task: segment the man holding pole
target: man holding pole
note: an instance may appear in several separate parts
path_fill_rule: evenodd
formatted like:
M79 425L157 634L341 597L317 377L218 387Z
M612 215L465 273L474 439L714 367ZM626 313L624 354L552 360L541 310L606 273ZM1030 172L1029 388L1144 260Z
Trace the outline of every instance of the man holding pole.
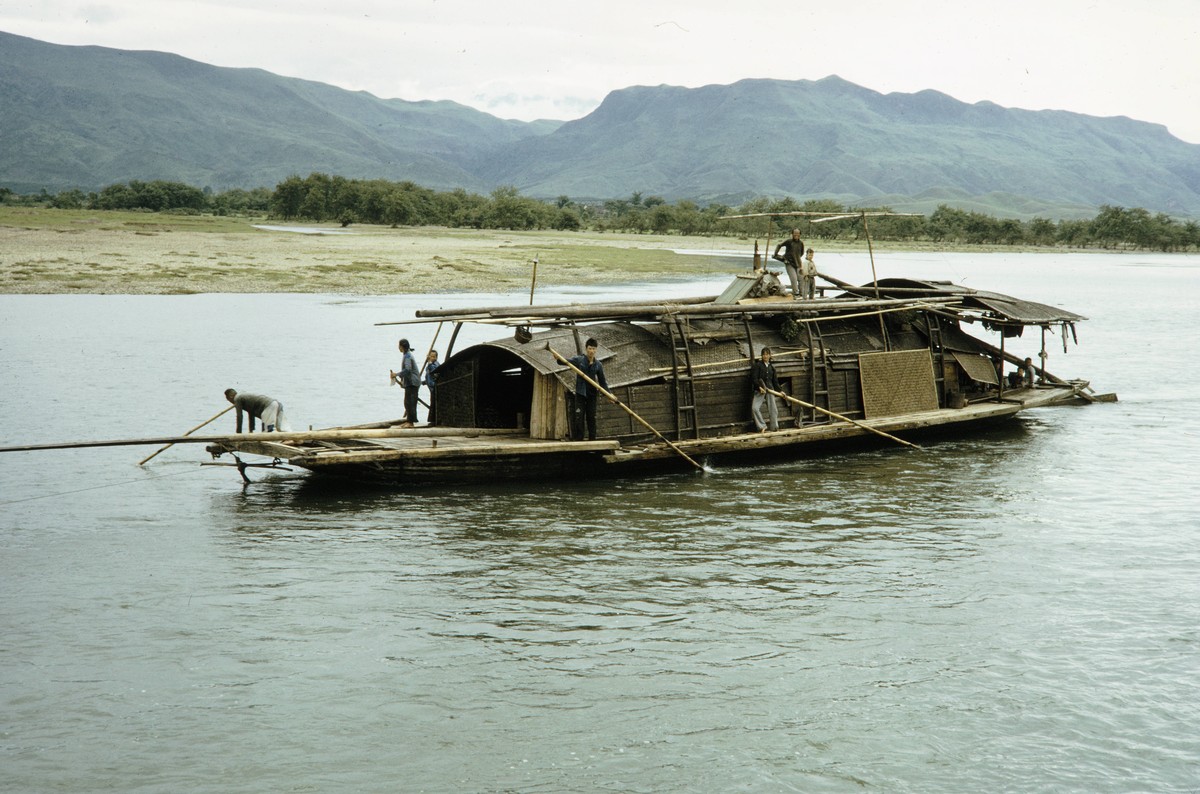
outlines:
M401 370L389 372L392 383L399 383L404 389L404 416L400 428L414 428L417 418L417 406L421 381L421 375L415 361L409 341L405 338L399 340L398 347L403 356Z
M753 362L751 369L751 379L754 392L751 405L752 417L759 432L766 432L768 428L772 431L778 430L778 409L774 395L780 389L775 369L771 362L772 353L768 347L762 347L760 359ZM768 408L769 423L763 418L762 410L764 403Z
M582 440L585 421L588 440L595 440L597 435L596 422L596 415L599 392L583 377L577 374L574 392L569 394L569 407L571 418L571 434L573 440ZM572 357L567 360L594 381L607 391L608 386L603 367L597 356L598 342L593 338L589 338L585 345L585 354Z

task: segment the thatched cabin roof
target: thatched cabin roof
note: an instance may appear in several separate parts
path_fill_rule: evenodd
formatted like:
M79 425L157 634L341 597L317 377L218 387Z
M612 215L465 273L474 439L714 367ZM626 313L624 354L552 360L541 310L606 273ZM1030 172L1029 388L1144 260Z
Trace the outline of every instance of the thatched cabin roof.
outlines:
M549 348L566 357L577 355L576 330L580 347L590 337L598 341L598 357L604 366L606 377L611 387L640 383L671 375L673 368L673 341L668 326L662 323L609 322L572 326L557 326L533 333L529 341L523 342L514 335L476 344L450 357L446 364L465 357L484 355L485 350L501 350L511 354L541 374L553 375L570 388L575 384L576 374L555 359ZM691 364L698 375L711 375L748 370L751 359L759 355L763 347L770 347L776 354L776 364L782 370L792 366L807 366L804 359L791 351L808 351L806 335L792 341L784 338L777 322L738 318L690 319L687 326ZM828 318L822 321L824 345L830 356L850 356L884 349L875 317L849 319ZM894 338L891 342L901 348L926 344L914 335L911 340ZM747 324L753 340L753 351L747 341Z
M556 375L565 385L574 386L576 374L553 358L550 348L568 358L579 354L574 333L578 330L580 345L590 337L598 342L597 356L602 363L610 386L615 387L646 380L648 368L671 366L671 351L669 346L663 344L659 335L640 325L616 322L589 325L575 329L561 326L534 333L530 341L522 342L512 336L484 342L466 349L451 359L466 355L481 348L501 349L511 353L540 373Z

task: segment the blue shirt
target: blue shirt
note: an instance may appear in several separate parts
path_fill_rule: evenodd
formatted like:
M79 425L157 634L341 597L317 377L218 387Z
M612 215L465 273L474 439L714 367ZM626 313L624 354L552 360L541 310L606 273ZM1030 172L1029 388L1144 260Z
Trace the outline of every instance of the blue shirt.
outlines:
M400 384L407 389L420 387L421 383L419 370L415 362L415 359L411 352L405 352L401 369L399 375Z
M608 386L602 364L598 358L593 362L589 364L586 355L577 355L567 360L595 381L607 391ZM594 388L583 378L577 375L575 389L577 395L586 397L592 394Z

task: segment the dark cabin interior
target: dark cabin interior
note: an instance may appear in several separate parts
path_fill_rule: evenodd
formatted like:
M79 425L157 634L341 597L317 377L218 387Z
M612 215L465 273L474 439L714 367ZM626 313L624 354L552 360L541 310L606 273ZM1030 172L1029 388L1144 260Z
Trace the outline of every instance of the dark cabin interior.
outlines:
M534 375L532 367L511 352L495 347L481 346L470 350L466 356L452 357L439 371L436 408L437 424L443 426L494 428L515 428L527 426L533 391ZM486 395L486 399L476 399L476 395Z

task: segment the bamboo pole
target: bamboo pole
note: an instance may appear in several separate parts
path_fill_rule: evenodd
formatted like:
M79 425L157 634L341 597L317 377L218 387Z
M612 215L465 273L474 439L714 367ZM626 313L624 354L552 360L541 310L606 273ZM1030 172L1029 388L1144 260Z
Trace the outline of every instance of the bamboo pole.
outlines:
M779 391L767 389L768 393L810 409L815 410L839 420L844 421L896 442L917 449L921 447L898 437L877 429L858 421L796 398Z
M867 214L863 212L861 218L863 225L864 233L868 245L869 257L871 266L873 283L875 287L875 296L877 300L881 298L873 251L873 245L870 234L867 219ZM879 318L881 332L884 343L885 351L891 351L891 344L884 319L881 314Z
M196 431L216 420L235 407L231 404L209 419L185 432L183 436L189 436ZM143 465L162 452L174 445L174 442L167 444L150 455L139 461L138 466Z
M423 309L415 311L415 317L427 322L441 318L454 318L476 316L491 316L498 312L507 312L512 313L528 311L528 306L489 306L451 309ZM646 305L644 298L626 301L615 301L589 306L579 303L546 305L538 307L539 311L547 311L552 312L564 309L596 308L607 309ZM705 303L711 303L719 296L713 295L673 299L669 302L687 305ZM375 323L376 326L408 324L419 320L393 321Z
M613 394L591 378L567 359L547 344L547 350L561 363L567 366L605 397L620 407L629 415L653 433L672 450L702 473L705 468L698 463L651 425L631 408L621 401Z
M437 328L432 342L431 342L429 350L434 350L443 325L445 321L440 321ZM425 360L422 365L419 375L419 377L423 377L426 368L428 364L428 352Z
M53 443L0 447L0 452L32 451L62 449L194 443L219 443L234 444L248 442L264 442L284 445L317 441L357 440L362 439L430 437L472 437L484 435L512 435L518 432L508 428L447 428L329 429L312 431L264 432L203 436L176 436Z
M736 359L730 359L714 362L701 363L693 365L693 369L704 369L716 367L738 365L745 365L749 359L743 357ZM780 358L792 356L807 356L810 350L806 349L792 350L773 354L773 358ZM670 372L674 371L675 367L654 367L647 369L647 372L655 373L664 372ZM775 350L779 348L771 348Z
M498 307L490 312L441 316L447 321L484 323L493 322L527 325L534 324L552 324L569 320L589 321L656 318L662 315L685 315L691 317L715 317L790 314L795 315L821 311L836 312L858 311L882 307L923 308L927 305L954 304L960 300L959 296L924 296L909 298L814 299L803 301L772 301L756 304L675 301L659 303L648 303L577 305L561 307ZM433 322L438 320L414 320L409 323ZM375 325L388 325L396 323L378 323Z

